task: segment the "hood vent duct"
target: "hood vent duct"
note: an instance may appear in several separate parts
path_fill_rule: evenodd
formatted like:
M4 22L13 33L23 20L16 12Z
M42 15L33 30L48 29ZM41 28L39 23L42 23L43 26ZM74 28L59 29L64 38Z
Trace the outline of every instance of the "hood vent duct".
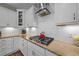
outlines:
M49 3L39 3L35 4L35 12L36 10L35 14L37 14L41 16L45 16L50 14L51 12L49 10Z

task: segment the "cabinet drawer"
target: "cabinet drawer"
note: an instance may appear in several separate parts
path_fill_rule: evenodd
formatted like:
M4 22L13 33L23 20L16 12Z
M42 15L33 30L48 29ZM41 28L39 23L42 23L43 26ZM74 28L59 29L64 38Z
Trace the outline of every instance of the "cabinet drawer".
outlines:
M45 55L45 49L43 49L43 48L36 45L30 42L28 42L28 47L31 47L33 50L33 48L44 55Z

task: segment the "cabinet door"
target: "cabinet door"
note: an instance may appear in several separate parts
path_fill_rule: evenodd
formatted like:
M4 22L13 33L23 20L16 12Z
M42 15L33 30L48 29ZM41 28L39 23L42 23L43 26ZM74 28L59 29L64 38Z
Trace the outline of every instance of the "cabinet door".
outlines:
M4 40L2 39L0 39L0 47L4 45L3 44Z
M5 38L7 39L2 39L0 45L1 45L0 48L1 46L0 51L0 55L5 55L11 52L12 50L13 52L13 40L10 38Z
M14 48L16 51L19 47L19 42L18 37L14 37L13 40Z
M1 7L0 5L0 26L8 26L6 25L14 26L16 23L17 22L16 17L16 12L13 11L4 7Z
M13 42L12 38L7 38L5 39L6 43L5 41L6 44L4 45L8 48L5 49L7 49L7 53L11 52L12 50L13 52Z
M56 54L47 50L46 51L46 56L58 56Z
M75 9L75 3L57 3L59 4L55 4L55 13L56 17L55 15L56 20L59 20L55 22L69 22L74 21L74 17Z
M0 6L0 26L6 26L6 25L8 22L8 9L5 8Z
M28 42L28 47L32 47L30 48L33 49L35 51L39 52L41 55L42 56L46 55L45 54L45 49L43 49L43 48L36 45L30 42ZM28 48L28 50L29 50L29 49Z
M19 49L22 49L24 46L24 39L20 37L18 37L18 43Z
M7 54L7 49L3 47L3 49L1 46L0 51L0 56L3 56Z
M14 47L15 49L19 49L23 48L23 39L19 37L15 37L13 38L14 40Z
M27 48L28 47L27 44L27 40L24 40L22 37L21 39L22 41L20 51L21 49L21 51L24 55L25 56L29 55L26 53L28 53Z
M79 3L76 3L76 18L78 22L79 20Z
M27 46L24 46L24 47L20 49L24 56L27 56L28 55Z
M31 47L28 47L28 56L42 56L42 54L38 52L38 51Z
M17 25L17 13L13 11L9 11L8 14L8 22L9 26L11 26L16 27Z
M34 12L34 7L32 5L32 7L28 9L25 13L25 23L26 25L24 26L35 26L36 24L37 19L36 18Z
M13 43L11 38L7 38L5 39L6 43L5 41L7 48L13 48Z
M23 46L27 46L28 42L27 40L23 40Z
M3 39L1 39L0 42L0 56L2 56L6 54L6 48L7 48L5 43L7 42Z

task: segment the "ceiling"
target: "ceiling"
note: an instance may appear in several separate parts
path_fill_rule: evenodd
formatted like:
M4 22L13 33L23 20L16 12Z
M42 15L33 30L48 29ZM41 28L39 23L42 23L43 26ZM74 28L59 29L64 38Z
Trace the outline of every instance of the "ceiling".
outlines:
M17 9L26 9L30 8L33 4L34 3L6 3L9 5Z
M2 6L11 10L16 11L18 10L16 9L27 9L25 10L29 9L33 4L35 7L39 7L40 6L36 4L38 3L0 3L0 6Z

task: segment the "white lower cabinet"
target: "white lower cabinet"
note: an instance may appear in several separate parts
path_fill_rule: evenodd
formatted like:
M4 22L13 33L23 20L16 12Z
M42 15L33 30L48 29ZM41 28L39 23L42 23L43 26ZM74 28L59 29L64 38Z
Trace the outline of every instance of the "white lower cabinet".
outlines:
M58 56L56 54L45 49L34 44L33 43L26 40L23 40L23 48L21 50L25 57L26 56L28 55L29 56Z
M5 55L9 54L7 53L12 53L12 52L17 50L21 48L22 48L22 41L20 37L12 37L14 38L9 38L1 39L0 42L0 56Z
M28 55L27 46L27 40L21 39L22 41L22 45L20 49L24 56L27 56Z
M24 47L20 49L24 56L27 56L28 55L27 46L24 46Z
M13 52L13 40L10 38L7 38L0 40L0 48L1 46L0 51L0 55L2 55L0 56L5 55L11 52L12 50Z
M23 46L27 46L28 45L28 41L27 40L23 40Z
M23 41L24 39L20 37L18 37L18 49L24 48L23 47L24 42Z
M19 48L19 42L18 37L14 37L13 40L13 46L14 44L13 49L16 50Z
M0 56L6 55L7 53L7 49L5 48L0 48Z
M30 42L28 42L28 56L31 56L32 54L36 56L45 56L45 49L42 48Z
M7 44L5 44L7 52L6 51L7 54L13 51L13 39L12 38L8 38L4 40L7 41L5 43Z
M24 56L58 56L56 54L49 51L43 48L38 46L35 44L24 39L19 37L12 37L14 38L9 38L1 39L0 42L0 56L6 55L7 54L11 52L19 49L20 51L21 49L21 53L22 52Z
M20 37L15 37L13 38L13 42L14 48L13 46L14 50L18 50L18 49L22 48L22 41Z
M44 54L42 54L37 50L31 47L28 47L28 56L42 56Z
M2 40L0 40L0 56L6 55L5 54L5 50L6 46L5 48Z

